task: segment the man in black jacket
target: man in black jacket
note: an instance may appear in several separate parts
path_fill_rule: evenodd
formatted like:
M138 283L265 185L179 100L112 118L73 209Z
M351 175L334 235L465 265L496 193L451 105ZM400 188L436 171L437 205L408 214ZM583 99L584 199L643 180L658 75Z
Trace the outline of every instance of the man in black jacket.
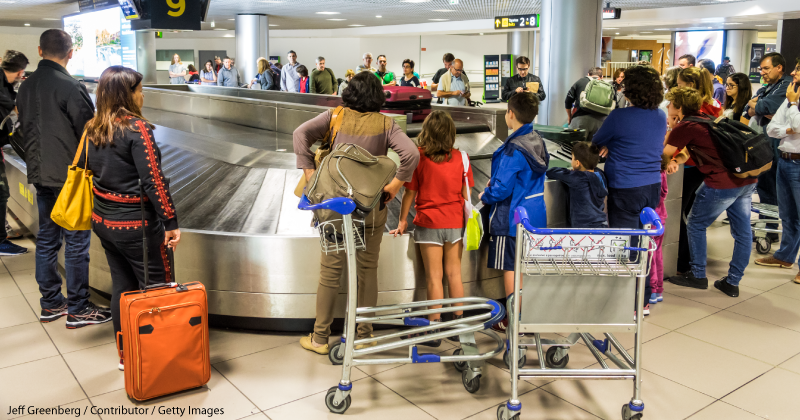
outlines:
M0 119L1 123L16 107L16 93L14 89L15 83L21 79L29 62L25 55L18 51L7 50L2 59L0 77ZM0 226L0 254L5 256L20 255L26 253L27 249L12 243L8 240L8 229ZM10 193L4 164L0 163L0 215L6 216L7 203ZM9 134L13 131L10 117L5 124L0 125L0 147L8 143ZM3 154L0 150L0 159Z
M514 94L529 90L527 84L533 82L538 83L537 95L541 103L546 97L540 78L532 74L531 73L531 62L527 57L521 56L516 59L516 64L517 74L512 77L507 79L502 90L502 100L507 102Z
M67 328L71 329L111 321L109 309L98 307L89 301L88 278L90 231L70 231L62 228L51 219L50 215L67 177L68 167L73 162L85 124L94 116L94 106L86 88L65 70L72 55L72 40L66 32L58 29L49 29L40 36L39 54L43 59L36 70L22 85L19 91L17 101L21 124L20 129L25 147L28 181L36 187L39 222L36 252L36 278L41 294L41 322L50 322L67 314ZM63 237L66 243L65 254L65 267L67 282L67 300L61 293L62 280L57 270L57 258Z
M580 79L574 83L568 92L565 102L565 108L568 116L569 128L574 129L585 129L587 133L587 141L591 142L593 136L599 129L607 116L581 108L580 103L581 94L592 79L600 79L602 76L602 69L597 66L589 70L587 76ZM573 107L575 110L573 114Z

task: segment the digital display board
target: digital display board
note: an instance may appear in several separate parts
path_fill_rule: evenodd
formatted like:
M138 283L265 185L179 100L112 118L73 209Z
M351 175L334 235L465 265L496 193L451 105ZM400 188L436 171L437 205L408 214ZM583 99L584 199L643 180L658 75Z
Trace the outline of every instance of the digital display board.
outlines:
M602 11L602 19L606 20L613 19L620 19L621 17L621 9L619 8L604 8Z
M67 69L71 75L94 78L99 77L106 68L115 65L120 65L137 70L135 33L130 29L130 22L125 17L120 7L114 7L101 10L67 16L63 17L63 29L71 36L73 43L73 56L68 64Z
M720 64L724 55L725 30L715 30L713 31L690 31L674 32L674 55L676 63L681 56L688 54L695 56L698 61L702 59L711 59L716 65Z
M536 14L529 15L525 15L503 16L495 18L495 29L508 29L533 28L539 27L540 15Z
M125 18L129 20L138 19L141 17L134 1L135 0L118 0L121 9Z

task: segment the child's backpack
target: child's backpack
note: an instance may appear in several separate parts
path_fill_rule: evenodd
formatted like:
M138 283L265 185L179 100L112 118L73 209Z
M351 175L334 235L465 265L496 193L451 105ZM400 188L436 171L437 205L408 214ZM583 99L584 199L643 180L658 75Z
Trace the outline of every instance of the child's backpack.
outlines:
M272 77L273 82L269 90L273 90L280 91L281 72L270 69L270 73Z
M722 117L715 120L704 114L699 117L686 117L682 120L705 124L708 128L718 152L722 165L737 178L755 178L760 174L769 170L773 162L773 152L770 140L764 133L758 133L746 125L738 121ZM704 160L709 161L714 160L694 147L688 147L694 153L698 164L702 166Z
M615 107L615 92L612 84L599 79L592 79L580 95L580 107L585 110L605 115L608 115Z

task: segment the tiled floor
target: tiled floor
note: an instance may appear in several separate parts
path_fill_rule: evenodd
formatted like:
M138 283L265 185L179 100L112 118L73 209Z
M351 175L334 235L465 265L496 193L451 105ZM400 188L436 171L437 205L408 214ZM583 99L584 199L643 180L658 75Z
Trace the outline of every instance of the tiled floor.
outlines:
M341 418L328 412L322 400L326 390L337 383L341 370L331 365L327 358L302 350L297 343L301 334L269 334L211 329L212 376L207 387L143 403L134 402L125 395L122 371L118 371L111 324L67 331L64 319L48 324L37 323L38 293L33 273L34 257L31 253L17 257L2 257L0 268L0 419L21 417L9 413L10 407L27 406L84 409L88 407L196 407L224 409L221 419L329 419ZM797 271L761 267L751 264L746 271L739 299L728 298L715 290L685 289L666 283L665 301L654 306L645 326L643 393L646 419L738 420L777 419L800 419L800 286L790 282ZM509 397L508 373L499 357L485 366L481 390L471 395L464 390L459 375L451 365L437 364L365 367L354 370L353 404L344 417L362 419L495 419L496 406ZM521 384L522 419L620 419L620 406L632 397L630 381L562 381L540 380ZM716 225L709 233L709 278L714 279L724 275L733 246L726 226ZM581 344L571 350L569 368L583 368L596 365L588 349ZM125 415L94 415L81 412L81 418L133 418ZM181 417L155 413L152 418L210 418L186 413ZM74 414L61 416L23 416L27 419L75 418ZM626 348L633 348L632 335L618 336ZM446 343L436 351L451 353L454 347ZM536 363L535 351L528 352L529 363ZM34 248L31 240L25 240L22 245Z

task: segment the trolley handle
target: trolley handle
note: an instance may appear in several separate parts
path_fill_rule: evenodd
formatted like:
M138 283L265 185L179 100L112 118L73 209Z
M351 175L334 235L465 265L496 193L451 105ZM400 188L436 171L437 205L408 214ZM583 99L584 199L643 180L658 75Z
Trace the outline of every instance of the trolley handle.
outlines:
M351 214L356 208L355 202L351 199L343 197L336 197L329 199L317 204L311 204L306 195L303 195L298 205L298 209L303 210L317 210L324 209L331 210L341 215Z
M653 209L648 207L644 208L640 214L640 220L645 226L650 225L656 228L644 229L560 229L536 228L530 224L526 209L522 207L517 207L514 212L514 220L515 224L522 224L525 229L534 234L590 234L615 235L661 236L664 232L664 227L661 220Z

